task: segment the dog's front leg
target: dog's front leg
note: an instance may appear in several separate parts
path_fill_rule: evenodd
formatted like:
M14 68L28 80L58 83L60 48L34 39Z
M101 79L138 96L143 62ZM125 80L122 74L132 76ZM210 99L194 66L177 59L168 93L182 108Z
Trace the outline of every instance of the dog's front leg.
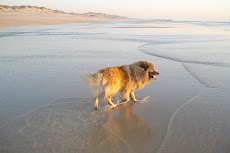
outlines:
M137 102L141 100L137 100L135 97L134 91L133 90L130 94L131 99L135 102Z
M118 102L121 104L123 104L129 101L130 97L130 91L126 90L122 90L124 91L121 91L122 101Z

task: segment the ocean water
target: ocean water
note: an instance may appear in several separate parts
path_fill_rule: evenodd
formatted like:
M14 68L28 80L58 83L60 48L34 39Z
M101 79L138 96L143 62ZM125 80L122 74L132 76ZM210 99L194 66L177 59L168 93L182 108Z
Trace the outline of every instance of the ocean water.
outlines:
M113 22L24 27L6 28L0 28L0 152L116 152L196 152L230 153L229 143L230 139L230 54L230 23L218 22L187 22L165 21L113 21ZM154 63L160 74L157 79L143 89L136 92L136 98L145 100L140 103L129 103L110 110L104 101L99 103L99 111L93 111L93 93L80 81L80 74L86 70L93 74L102 68L112 66L118 66L131 63L140 60L145 60ZM117 101L116 96L112 101Z

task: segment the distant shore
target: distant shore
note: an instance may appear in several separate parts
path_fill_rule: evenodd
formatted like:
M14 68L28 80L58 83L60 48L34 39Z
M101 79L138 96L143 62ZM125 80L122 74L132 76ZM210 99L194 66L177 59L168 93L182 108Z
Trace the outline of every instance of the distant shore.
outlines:
M57 10L53 10L42 7L28 6L4 6L0 5L0 28L7 27L27 26L44 25L66 24L77 23L81 23L100 22L116 20L128 20L128 18L113 15L109 15L98 13L91 13L93 12L83 14L75 13L68 13Z

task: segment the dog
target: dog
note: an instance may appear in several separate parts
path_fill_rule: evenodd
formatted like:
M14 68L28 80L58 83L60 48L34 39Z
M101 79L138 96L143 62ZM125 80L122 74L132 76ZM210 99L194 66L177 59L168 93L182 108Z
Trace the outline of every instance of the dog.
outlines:
M145 61L139 61L129 65L125 65L118 67L111 67L105 68L100 70L94 74L91 74L87 72L83 73L82 73L81 77L83 82L87 85L92 88L94 95L94 108L98 110L98 100L99 100L104 97L106 100L106 102L113 108L117 106L111 101L111 99L119 90L121 93L121 102L119 103L125 103L129 101L130 97L134 102L138 101L135 97L134 93L137 89L144 88L145 85L151 83L152 79L156 80L156 75L159 75L159 73L155 68L155 67L152 63Z

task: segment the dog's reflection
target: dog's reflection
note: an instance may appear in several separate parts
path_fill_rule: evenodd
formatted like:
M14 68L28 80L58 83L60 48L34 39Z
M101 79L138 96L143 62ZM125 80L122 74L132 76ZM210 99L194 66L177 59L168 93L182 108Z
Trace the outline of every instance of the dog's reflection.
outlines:
M124 105L120 105L115 109L109 109L98 114L97 119L95 123L95 128L89 136L88 143L93 147L95 152L143 152L143 149L151 148L151 144L153 143L154 137L154 130L140 117L135 113L135 103L128 103Z

